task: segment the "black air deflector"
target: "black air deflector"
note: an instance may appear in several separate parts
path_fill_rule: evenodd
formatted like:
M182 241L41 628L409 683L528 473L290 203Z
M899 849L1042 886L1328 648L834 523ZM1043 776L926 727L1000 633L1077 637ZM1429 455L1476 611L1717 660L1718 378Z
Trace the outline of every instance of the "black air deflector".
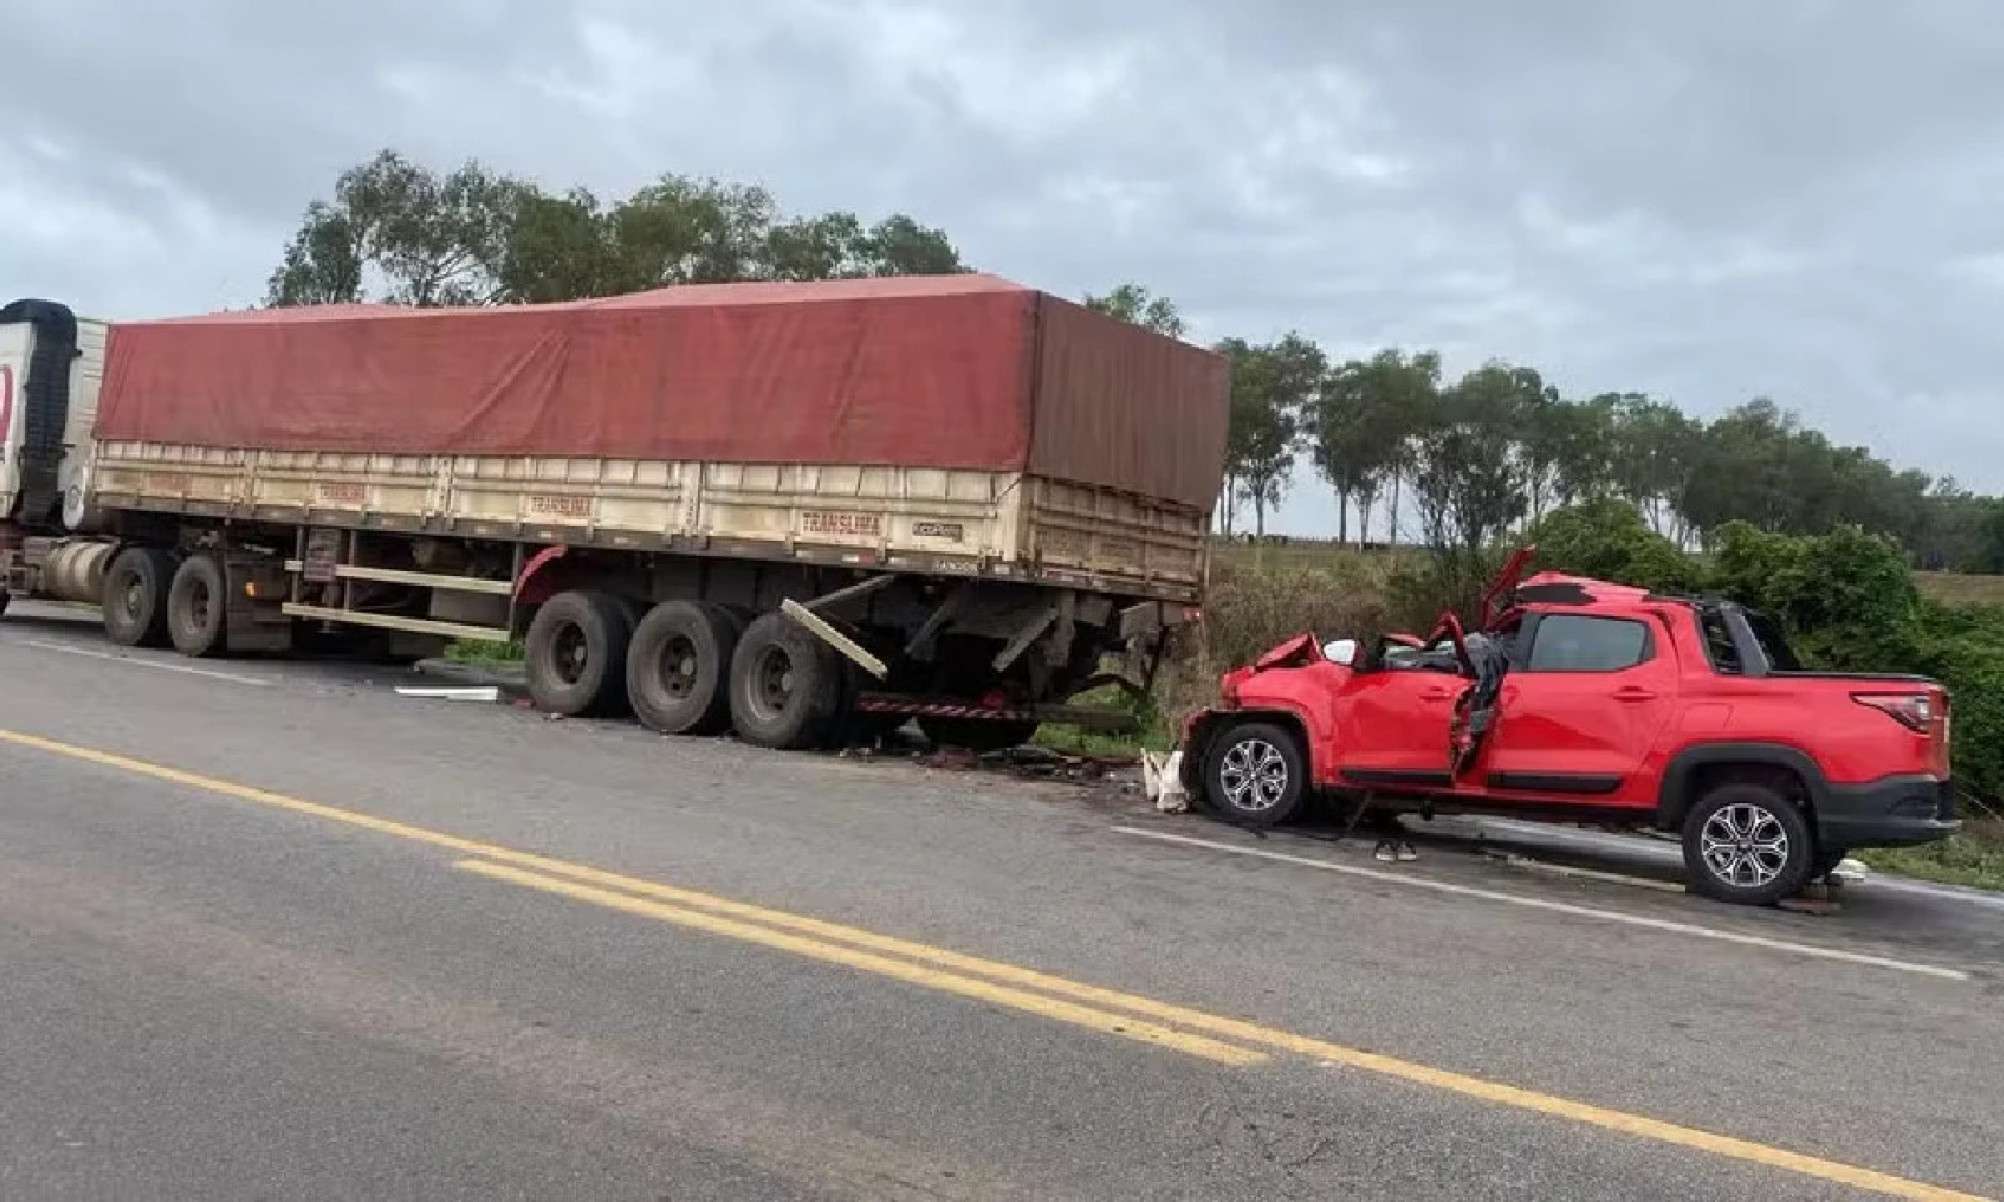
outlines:
M1588 605L1594 601L1593 596L1580 584L1569 582L1556 582L1519 587L1514 593L1514 600L1519 604L1536 604Z
M34 349L20 388L25 425L20 456L20 502L17 516L25 525L38 526L49 522L57 515L61 499L58 486L58 469L65 451L63 440L70 400L71 364L77 354L77 320L69 307L47 300L23 299L0 308L0 324L29 324L36 330Z

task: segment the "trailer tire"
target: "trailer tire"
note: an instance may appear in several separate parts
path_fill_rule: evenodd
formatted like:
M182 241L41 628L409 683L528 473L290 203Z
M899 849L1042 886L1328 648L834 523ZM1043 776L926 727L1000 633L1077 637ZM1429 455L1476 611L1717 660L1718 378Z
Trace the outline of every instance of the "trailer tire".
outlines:
M731 661L729 699L732 721L740 737L758 746L781 749L797 749L821 746L834 732L843 701L843 676L840 658L813 634L781 613L771 612L754 619L739 640Z
M222 567L215 557L204 553L185 558L174 572L166 600L166 619L170 639L177 652L192 658L204 658L219 655L225 650L227 595Z
M935 746L952 746L980 753L1004 750L1022 745L1034 736L1041 723L1030 720L1014 720L920 716L918 722L921 730Z
M167 593L176 568L171 553L154 548L128 547L120 552L106 571L101 599L103 625L108 639L116 645L156 647L169 643Z
M594 590L575 590L558 593L541 606L527 631L525 653L528 689L537 708L567 716L610 715L620 712L626 704L626 665L632 632L630 611L618 597Z
M625 685L636 716L648 728L664 734L712 734L729 728L731 660L744 627L738 616L720 606L690 601L668 601L652 607L638 623L628 652Z

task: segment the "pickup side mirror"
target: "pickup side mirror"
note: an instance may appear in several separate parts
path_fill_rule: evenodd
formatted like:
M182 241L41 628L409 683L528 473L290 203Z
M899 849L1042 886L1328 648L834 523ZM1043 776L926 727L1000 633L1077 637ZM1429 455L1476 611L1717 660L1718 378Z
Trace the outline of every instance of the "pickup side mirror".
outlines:
M1325 659L1346 667L1354 665L1359 647L1357 640L1345 638L1329 641L1323 648Z

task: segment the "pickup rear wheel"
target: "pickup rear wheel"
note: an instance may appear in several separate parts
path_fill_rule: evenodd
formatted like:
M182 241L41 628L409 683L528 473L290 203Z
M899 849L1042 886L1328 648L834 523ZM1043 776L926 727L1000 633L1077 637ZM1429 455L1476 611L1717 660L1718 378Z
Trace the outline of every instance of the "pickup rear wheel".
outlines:
M1294 734L1283 727L1271 723L1247 722L1229 728L1214 739L1204 761L1204 796L1217 814L1241 825L1270 826L1284 821L1298 810L1306 790L1306 764Z
M1770 905L1801 892L1815 868L1818 854L1807 822L1800 808L1771 788L1753 783L1727 783L1707 793L1688 813L1683 824L1682 841L1689 883L1695 891L1717 900L1738 904Z
M626 660L632 632L631 611L621 600L605 592L578 590L559 593L540 607L527 633L525 652L528 689L538 709L569 716L616 713L626 705Z

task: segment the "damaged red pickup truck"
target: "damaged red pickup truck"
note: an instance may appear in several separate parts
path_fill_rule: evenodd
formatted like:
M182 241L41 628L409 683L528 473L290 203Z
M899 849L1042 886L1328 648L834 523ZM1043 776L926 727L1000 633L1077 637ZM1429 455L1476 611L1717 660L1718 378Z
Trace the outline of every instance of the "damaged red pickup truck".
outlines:
M1185 731L1185 773L1215 813L1241 824L1270 826L1294 814L1310 792L1328 792L1376 812L1477 812L1553 821L1649 825L1680 833L1691 886L1729 903L1768 904L1797 893L1856 847L1926 843L1956 831L1949 764L1949 695L1925 677L1804 672L1771 620L1731 603L1652 594L1642 589L1548 572L1517 583L1530 553L1525 550L1490 589L1475 633L1448 616L1429 640L1390 635L1373 648L1300 636L1222 678L1222 703L1193 716Z

